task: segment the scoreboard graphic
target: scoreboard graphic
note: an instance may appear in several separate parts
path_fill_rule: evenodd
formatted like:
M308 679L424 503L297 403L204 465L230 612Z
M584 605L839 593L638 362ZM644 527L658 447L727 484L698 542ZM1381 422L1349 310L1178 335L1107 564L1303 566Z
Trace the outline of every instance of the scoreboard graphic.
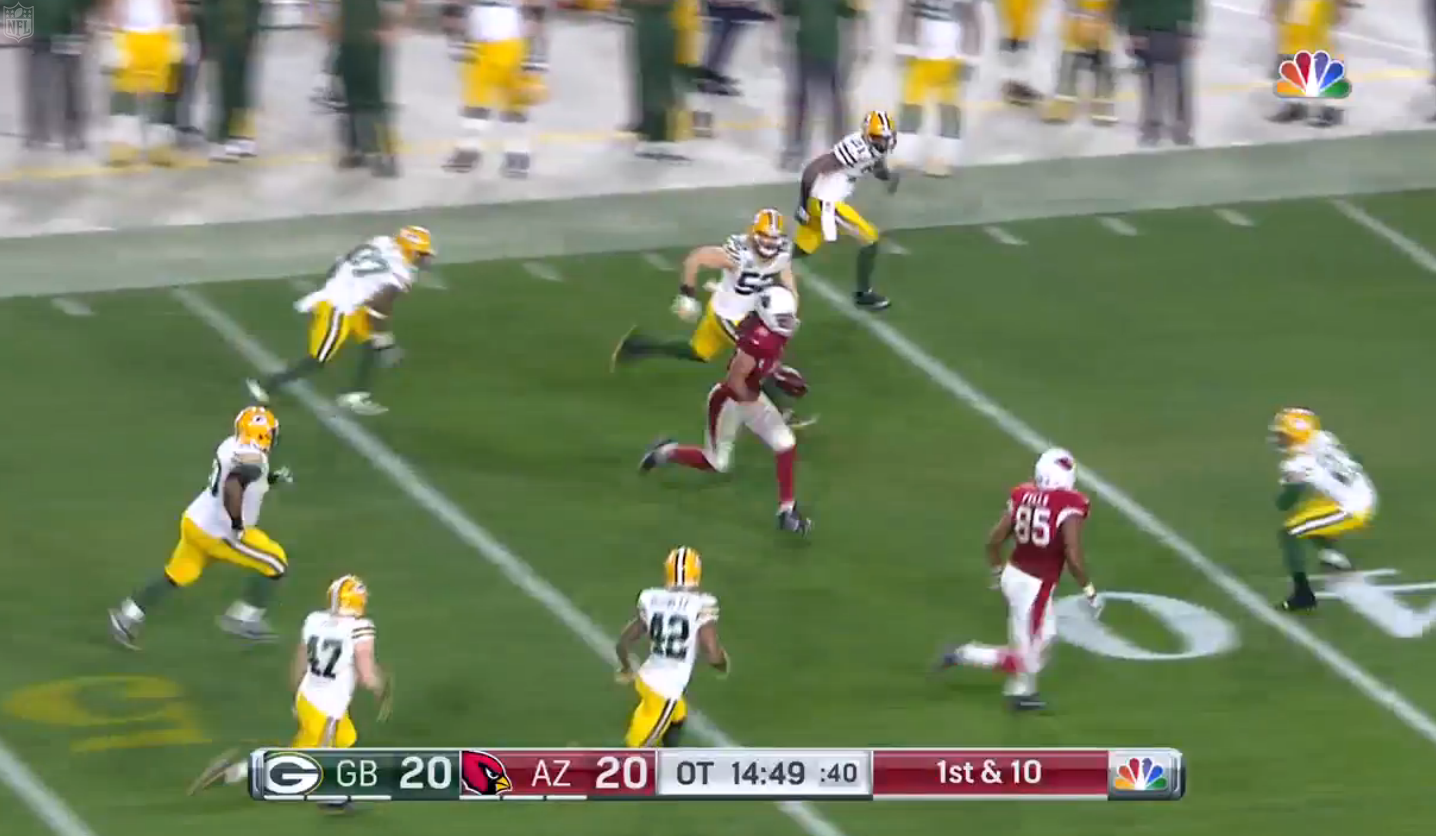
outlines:
M578 749L256 749L250 756L250 794L262 801L314 801L733 800L1076 799L1139 801L1175 801L1185 796L1186 772L1182 754L1174 749L739 749L582 750Z

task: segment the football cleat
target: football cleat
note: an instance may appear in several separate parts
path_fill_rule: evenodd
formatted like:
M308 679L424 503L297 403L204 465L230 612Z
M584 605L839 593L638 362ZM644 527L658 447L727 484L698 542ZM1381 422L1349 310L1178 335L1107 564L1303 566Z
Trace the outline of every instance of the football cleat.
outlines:
M374 401L368 392L352 392L340 395L336 401L339 407L354 414L364 416L374 416L388 413L388 408Z
M640 473L646 473L666 463L664 455L665 449L675 444L674 440L670 438L665 438L655 442L649 447L640 461L639 469Z
M1034 693L1026 695L1015 695L1008 697L1009 705L1013 711L1024 712L1045 711L1047 707L1046 702L1038 695Z
M245 382L246 387L255 403L263 405L269 404L270 396L268 392L257 379L247 379Z
M933 666L933 671L940 671L952 667L958 666L962 664L961 647L956 647L944 652Z
M222 781L230 767L236 763L240 754L238 750L230 749L221 754L210 763L191 784L188 789L188 794L192 796Z
M777 525L780 530L794 533L805 536L812 528L812 521L798 512L796 508L779 511L777 517Z
M277 635L262 618L251 620L239 618L226 614L219 617L217 622L220 629L229 634L248 641L258 643L268 643L276 640Z
M138 636L141 624L129 618L115 608L108 611L110 634L115 641L130 650L139 650Z
M891 306L891 301L886 297L874 291L869 290L854 292L854 302L857 307L871 311L880 311L885 310Z
M798 416L793 409L789 409L782 412L782 416L784 421L788 426L790 430L796 431L808 428L818 423L820 416L816 414L805 416Z
M1300 593L1294 593L1281 603L1281 609L1288 612L1304 612L1314 610L1317 606L1317 600L1314 594L1308 592L1304 594Z
M1340 571L1348 571L1352 569L1352 563L1345 555L1334 549L1321 549L1318 554L1318 559L1325 565L1333 569Z

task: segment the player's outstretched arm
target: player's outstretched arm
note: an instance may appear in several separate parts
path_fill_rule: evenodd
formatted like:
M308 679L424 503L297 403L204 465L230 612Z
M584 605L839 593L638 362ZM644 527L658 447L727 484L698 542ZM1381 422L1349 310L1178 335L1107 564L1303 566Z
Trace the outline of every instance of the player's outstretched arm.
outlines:
M1086 568L1081 533L1083 525L1083 517L1076 515L1062 522L1058 532L1062 540L1066 564L1075 581L1081 586L1090 606L1100 615L1101 606L1096 589L1091 580Z
M799 300L799 295L797 285L797 279L794 271L791 265L785 266L780 275L779 280L794 296L795 300Z
M620 634L615 645L615 655L618 667L616 677L621 682L631 681L633 674L631 655L631 647L646 631L646 625L640 614L635 614Z
M1007 509L990 530L985 546L986 554L990 569L995 578L1002 570L1005 563L1003 552L1003 546L1011 536L1013 531L1013 513Z
M735 351L725 382L726 386L736 400L745 403L754 401L758 395L748 386L748 378L757 364L756 358L741 349Z
M699 640L707 663L720 673L726 675L730 668L729 657L718 636L716 625L711 622L702 625L699 629Z
M380 704L379 717L381 721L386 720L392 709L392 682L377 662L372 627L368 627L369 635L357 638L354 645L355 667L360 683L373 694Z

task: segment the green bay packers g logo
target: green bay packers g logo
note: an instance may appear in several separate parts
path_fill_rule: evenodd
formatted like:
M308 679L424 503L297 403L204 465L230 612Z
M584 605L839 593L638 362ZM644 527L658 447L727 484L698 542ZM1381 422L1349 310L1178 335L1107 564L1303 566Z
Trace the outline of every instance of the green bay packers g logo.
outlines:
M266 795L302 796L308 794L323 782L323 770L317 761L305 754L294 752L277 752L266 754L263 773L263 790Z

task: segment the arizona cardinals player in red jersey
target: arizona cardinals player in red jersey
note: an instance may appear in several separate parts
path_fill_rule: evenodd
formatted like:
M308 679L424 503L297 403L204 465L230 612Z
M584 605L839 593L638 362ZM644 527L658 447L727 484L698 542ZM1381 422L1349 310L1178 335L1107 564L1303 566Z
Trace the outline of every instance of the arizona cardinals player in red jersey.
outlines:
M710 391L707 404L706 438L703 446L678 444L667 438L652 444L641 461L640 472L647 472L661 465L675 464L703 471L726 472L730 467L734 442L740 426L746 426L775 453L779 494L778 528L805 535L812 523L797 511L795 500L796 438L781 412L761 389L762 381L780 368L783 350L799 325L796 296L787 288L777 284L762 291L752 313L739 325L736 351L730 361L726 377Z
M1065 566L1082 589L1095 615L1100 614L1101 601L1087 574L1082 548L1081 532L1090 510L1089 498L1075 489L1076 469L1071 453L1057 447L1044 452L1037 461L1033 480L1011 490L1005 511L992 530L985 546L996 584L1009 603L1009 644L1004 647L970 643L955 648L944 655L939 667L962 665L1000 669L1009 675L1004 690L1014 710L1039 710L1046 707L1036 691L1036 682L1056 634L1056 617L1051 605L1054 591ZM1003 548L1009 539L1015 542L1009 558L1004 559Z

